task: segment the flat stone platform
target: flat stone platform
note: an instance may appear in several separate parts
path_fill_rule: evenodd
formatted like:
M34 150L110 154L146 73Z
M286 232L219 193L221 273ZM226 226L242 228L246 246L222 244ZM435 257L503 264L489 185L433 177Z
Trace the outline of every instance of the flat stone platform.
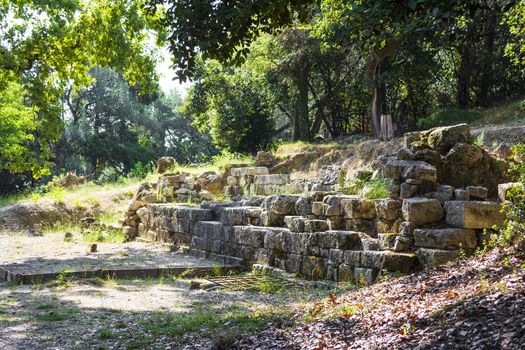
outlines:
M123 278L141 278L183 274L188 277L214 276L219 269L222 274L239 271L241 267L234 264L221 264L209 259L203 259L190 255L170 251L168 246L157 243L136 242L124 243L97 243L97 253L89 253L89 244L79 241L69 243L63 241L63 236L54 234L40 237L21 235L0 235L0 280L11 281L24 284L39 283L55 279L60 275L69 277L84 278L100 277Z

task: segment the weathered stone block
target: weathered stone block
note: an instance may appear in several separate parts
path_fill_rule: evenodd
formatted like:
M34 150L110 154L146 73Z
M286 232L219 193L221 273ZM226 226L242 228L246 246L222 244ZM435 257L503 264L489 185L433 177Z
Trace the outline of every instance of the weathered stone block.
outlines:
M349 219L345 221L345 229L348 231L352 231L371 232L374 228L375 224L375 220L359 219Z
M266 197L261 206L265 210L272 213L282 215L295 215L295 204L299 197L300 196L286 195L272 195L267 197Z
M324 215L324 203L322 202L314 202L316 201L312 202L312 213L315 215L320 216Z
M398 200L390 199L381 199L375 201L375 208L377 216L380 220L390 221L388 220L396 220L401 214L400 210L402 206L402 202Z
M260 220L262 225L265 226L274 227L283 226L284 224L284 215L276 214L266 211L262 211L260 215Z
M374 268L380 271L383 269L393 272L398 271L404 273L410 272L417 262L417 258L415 254L403 253L396 253L389 251L363 251L361 257L361 263L362 267Z
M359 284L362 285L372 285L377 277L378 273L378 270L369 268L355 267L354 270L354 281Z
M249 224L249 216L247 207L228 207L223 209L221 212L220 222L225 225L233 226L238 225L245 225ZM258 207L253 209L259 209Z
M311 205L307 198L303 197L299 197L296 202L295 205L295 211L297 215L306 216L312 214Z
M406 182L405 182L400 185L400 198L403 199L414 197L419 191L419 185L410 184Z
M445 203L446 217L446 221L450 226L463 228L478 229L490 228L494 226L502 227L505 220L505 214L502 210L502 206L501 203L481 201L450 201Z
M379 250L379 243L377 239L371 238L363 238L360 243L363 251L375 251Z
M443 249L458 249L462 248L467 249L472 249L477 247L477 240L476 231L469 229L451 228L449 229L416 229L414 232L414 244L419 247Z
M302 274L307 277L313 279L324 279L326 276L327 263L326 259L318 257L312 256L304 256L302 263Z
M211 240L224 240L224 230L223 226L220 222L210 221L200 221L195 224L194 230L194 234L203 238Z
M329 264L334 264L338 265L342 263L344 259L344 251L340 249L330 249L329 254L329 261L328 259Z
M351 249L360 243L363 234L359 232L349 231L327 231L325 232L321 232L317 234L318 243L317 243L320 248L333 249L331 248L347 250L345 249Z
M424 197L427 198L437 199L442 205L447 201L451 200L453 198L454 194L454 187L446 185L439 185L436 190L436 191L425 194Z
M419 248L416 252L418 258L421 264L425 266L435 266L443 264L456 259L461 255L461 250L444 250L423 248Z
M414 229L415 231L416 225L412 222L406 221L402 221L399 227L399 234L403 236L409 237L413 237Z
M291 232L305 232L305 223L306 219L304 217L300 216L285 216L284 218L284 222L287 228L289 228Z
M460 143L469 143L471 139L470 128L468 124L459 124L459 125L440 127L435 128L428 131L425 133L428 135L427 142L429 146L433 149L439 150L441 152L448 152L455 144Z
M290 242L289 246L290 252L297 254L308 255L315 255L314 248L318 244L317 234L307 233L299 233L291 232L289 235Z
M454 194L454 196L455 200L460 201L469 201L470 199L469 192L463 189L455 189Z
M323 202L325 203L324 215L329 216L342 216L343 214L342 206L341 204L343 200L347 199L356 198L351 196L337 195L329 195L324 198Z
M323 220L310 219L306 219L305 221L304 219L304 231L307 232L313 233L314 232L323 232L328 230L328 225L327 221Z
M344 262L350 266L361 266L361 257L362 251L356 250L345 250L343 256Z
M384 233L382 234L378 234L378 236L379 246L381 250L393 250L395 242L395 240L398 235L393 233Z
M254 178L254 183L257 185L282 185L286 184L290 182L290 175L286 174L271 174L267 175L255 175Z
M241 177L242 176L246 176L251 175L249 176L260 175L266 175L270 174L268 168L264 167L245 167L241 168L232 168L229 173L233 176Z
M376 216L375 203L373 200L361 198L348 198L350 199L345 199L340 203L343 209L343 213L345 217L352 219L374 219Z
M402 209L403 217L405 221L410 221L417 225L422 225L430 223L437 222L443 219L444 213L443 208L438 200L418 197L410 198L403 201Z
M487 198L488 194L488 189L484 187L480 186L467 186L466 189L469 195L469 199L472 200L484 200Z
M354 273L353 275L354 270L353 266L352 266L345 264L340 264L338 270L338 276L337 280L343 282L350 282L354 281Z
M329 230L342 230L346 229L346 222L344 218L340 216L332 216L327 219L328 229Z
M264 239L266 234L268 230L266 227L246 226L234 226L233 229L234 242L240 244L246 245L258 248L263 247L264 243Z
M302 268L303 256L296 254L289 254L285 262L285 267L286 271L293 273L300 273Z
M291 235L289 229L271 228L266 231L264 238L264 248L282 252L290 252L291 248Z

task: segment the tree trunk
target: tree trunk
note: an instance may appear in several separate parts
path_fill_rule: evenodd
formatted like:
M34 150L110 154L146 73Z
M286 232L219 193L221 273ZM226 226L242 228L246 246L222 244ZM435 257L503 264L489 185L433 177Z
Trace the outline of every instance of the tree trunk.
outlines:
M380 117L382 113L382 108L385 96L385 85L380 81L381 73L381 66L384 61L395 54L401 45L400 41L396 39L390 39L383 48L374 48L369 62L366 67L368 79L372 82L373 86L372 98L370 108L370 118L372 123L374 134L377 138L380 134Z
M298 69L296 73L296 80L298 91L297 101L296 116L296 125L294 125L294 140L309 141L310 137L309 131L310 129L309 120L308 91L308 71L307 58L300 69Z
M468 107L470 102L470 82L473 66L473 49L479 14L475 9L471 9L471 20L467 27L464 43L460 49L460 58L461 60L457 78L457 89L456 104L457 108L461 108L464 109Z
M486 106L489 99L489 91L493 84L493 67L492 67L496 25L497 21L497 15L493 12L487 12L486 14L484 33L484 50L481 74L480 89L477 99L477 104L480 105Z

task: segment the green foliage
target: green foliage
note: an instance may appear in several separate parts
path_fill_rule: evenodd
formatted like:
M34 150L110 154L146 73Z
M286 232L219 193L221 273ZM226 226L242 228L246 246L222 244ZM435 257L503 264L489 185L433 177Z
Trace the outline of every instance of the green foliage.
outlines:
M452 125L462 123L471 123L482 117L481 116L480 113L476 111L454 108L448 108L432 113L431 118L422 118L418 121L418 125L423 128L429 128L437 126L441 126Z
M360 195L370 199L379 199L388 198L390 194L389 187L389 183L382 179L373 179L365 180L357 179L349 183L345 183L341 184L340 190L345 193L351 195Z
M195 82L188 95L183 110L185 114L194 116L195 122L201 131L209 131L215 145L230 152L237 153L253 153L270 143L274 126L271 116L272 112L268 99L264 94L264 89L259 82L248 75L238 74L233 70L223 67L216 61L210 61L201 65L195 75Z
M62 1L34 1L16 0L0 2L0 21L3 25L0 34L0 94L4 94L11 81L17 81L21 86L28 104L38 116L30 127L22 124L18 127L39 135L29 144L21 144L26 150L16 150L29 161L25 168L10 161L13 166L10 170L17 171L29 168L36 177L49 172L49 165L44 162L52 156L50 143L58 139L62 127L60 98L68 86L72 86L76 90L86 86L94 80L87 73L95 66L114 67L133 85L140 85L142 91L151 91L155 88L154 79L154 61L146 47L147 31L147 24L139 8L139 2L130 0ZM28 113L27 109L22 115Z
M23 96L27 93L20 84L13 81L9 82L5 90L0 89L0 170L8 170L16 172L32 171L35 176L39 176L44 174L47 168L47 163L40 157L41 152L33 147L35 136L35 132L38 128L40 124L37 115L38 108L28 105Z

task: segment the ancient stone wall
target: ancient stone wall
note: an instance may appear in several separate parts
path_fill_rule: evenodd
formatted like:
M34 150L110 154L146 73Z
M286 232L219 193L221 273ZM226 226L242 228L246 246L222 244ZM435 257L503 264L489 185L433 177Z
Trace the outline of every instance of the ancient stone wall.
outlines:
M465 180L458 189L442 180L447 178L431 160L444 161L441 166L450 167L454 164L447 156L460 145L469 145L469 126L461 125L456 127L434 129L422 135L409 134L406 138L407 147L397 152L396 156L381 156L375 163L376 170L375 177L381 177L390 182L390 198L374 200L332 192L310 192L301 195L281 194L246 198L239 202L204 203L199 206L184 206L173 204L148 203L146 196L130 208L133 215L127 219L127 226L135 235L146 239L173 243L177 247L197 255L245 265L260 264L275 267L310 278L326 278L334 280L357 280L372 284L381 270L408 272L427 266L438 265L473 251L485 239L484 230L503 225L505 217L500 201L486 199L498 188L478 186L479 181L486 181L471 175L472 186ZM267 173L267 168L232 168L228 186L265 185L281 179ZM500 160L485 152L488 164L480 164L480 170L496 172L501 168L493 168ZM484 183L493 186L493 178Z

